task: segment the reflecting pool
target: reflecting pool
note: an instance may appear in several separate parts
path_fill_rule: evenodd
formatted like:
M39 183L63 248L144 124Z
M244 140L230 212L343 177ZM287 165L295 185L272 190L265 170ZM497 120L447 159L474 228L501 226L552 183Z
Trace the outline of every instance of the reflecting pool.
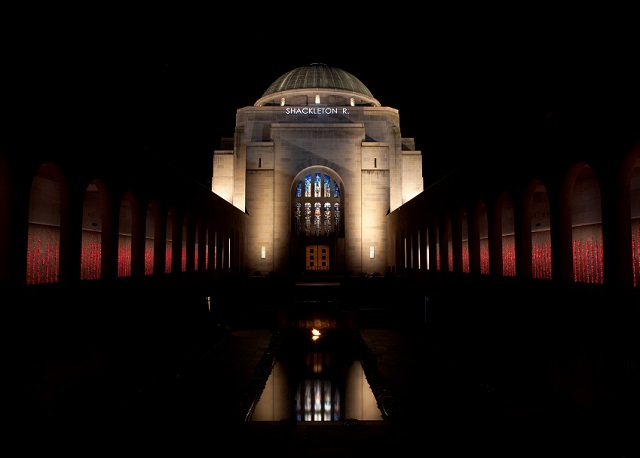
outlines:
M363 420L383 420L374 395L368 382L350 332L342 329L288 329L284 335L275 355L275 359L267 380L250 415L250 421L277 421L294 418L296 422L332 422L350 419Z

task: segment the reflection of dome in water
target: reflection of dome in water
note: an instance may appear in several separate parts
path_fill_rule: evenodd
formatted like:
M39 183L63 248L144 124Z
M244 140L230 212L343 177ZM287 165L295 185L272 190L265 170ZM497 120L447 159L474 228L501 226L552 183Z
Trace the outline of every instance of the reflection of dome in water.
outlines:
M317 95L326 100L322 104L329 105L341 105L354 104L362 106L380 106L380 104L365 85L355 76L343 70L320 63L312 63L312 64L294 69L284 74L274 81L255 104L255 106L276 105L281 105L284 98L286 105L307 105L306 101L313 104Z

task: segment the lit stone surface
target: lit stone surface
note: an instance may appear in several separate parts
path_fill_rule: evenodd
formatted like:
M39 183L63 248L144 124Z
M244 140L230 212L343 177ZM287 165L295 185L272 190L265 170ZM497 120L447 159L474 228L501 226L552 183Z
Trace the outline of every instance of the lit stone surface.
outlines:
M233 155L226 151L214 151L213 191L250 215L252 222L244 236L246 252L245 260L248 272L305 271L324 268L326 260L328 270L355 273L383 273L388 269L386 215L423 191L421 151L414 151L414 139L401 139L399 110L381 105L359 79L347 72L321 64L312 64L291 71L276 80L253 106L237 109ZM294 209L296 185L307 176L317 174L328 177L340 186L340 220L343 231L331 233L327 236L301 237L296 231ZM333 224L333 205L328 217L325 208L326 198L320 197L317 201L323 210L319 212L323 229L325 218ZM309 247L321 247L327 255L322 264L309 257ZM262 258L262 247L266 247L266 256Z

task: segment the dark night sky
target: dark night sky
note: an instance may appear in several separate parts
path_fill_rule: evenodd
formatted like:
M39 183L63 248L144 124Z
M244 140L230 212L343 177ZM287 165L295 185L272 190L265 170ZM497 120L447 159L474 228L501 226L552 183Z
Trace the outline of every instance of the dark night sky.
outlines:
M210 177L213 150L219 148L221 137L233 136L236 109L253 104L276 78L294 68L318 62L343 69L360 79L382 105L399 109L402 137L414 137L432 177L441 175L478 152L478 144L504 142L514 133L534 136L552 113L557 116L569 111L592 110L595 105L615 110L635 99L634 86L628 86L638 54L634 44L591 25L574 27L559 20L525 24L477 23L471 14L466 20L431 18L423 24L416 19L400 28L386 27L364 33L356 27L314 28L280 28L277 23L226 29L188 21L174 22L164 15L164 21L87 23L71 28L54 28L50 34L17 34L4 43L9 80L4 99L5 132L19 138L41 138L68 143L70 137L90 149L97 144L130 154L167 160L205 184Z

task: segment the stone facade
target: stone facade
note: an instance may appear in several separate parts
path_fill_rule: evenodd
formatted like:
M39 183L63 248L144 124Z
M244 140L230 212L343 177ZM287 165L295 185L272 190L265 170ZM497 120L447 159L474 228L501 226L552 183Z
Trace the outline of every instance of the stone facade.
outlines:
M237 111L233 150L214 151L212 190L249 215L250 220L245 239L245 265L249 273L272 273L310 271L319 265L309 266L308 246L320 246L328 248L327 270L344 273L361 274L384 273L388 267L386 224L386 215L423 191L421 152L413 151L414 139L401 139L398 109L378 106L334 106L330 102L344 103L345 97L332 97L324 91L322 97L311 100L330 103L308 103L309 97L294 96L288 99L307 104L254 106L241 108ZM342 231L331 233L328 237L301 236L295 230L294 206L296 187L306 175L328 176L339 187ZM232 162L233 172L228 171Z

